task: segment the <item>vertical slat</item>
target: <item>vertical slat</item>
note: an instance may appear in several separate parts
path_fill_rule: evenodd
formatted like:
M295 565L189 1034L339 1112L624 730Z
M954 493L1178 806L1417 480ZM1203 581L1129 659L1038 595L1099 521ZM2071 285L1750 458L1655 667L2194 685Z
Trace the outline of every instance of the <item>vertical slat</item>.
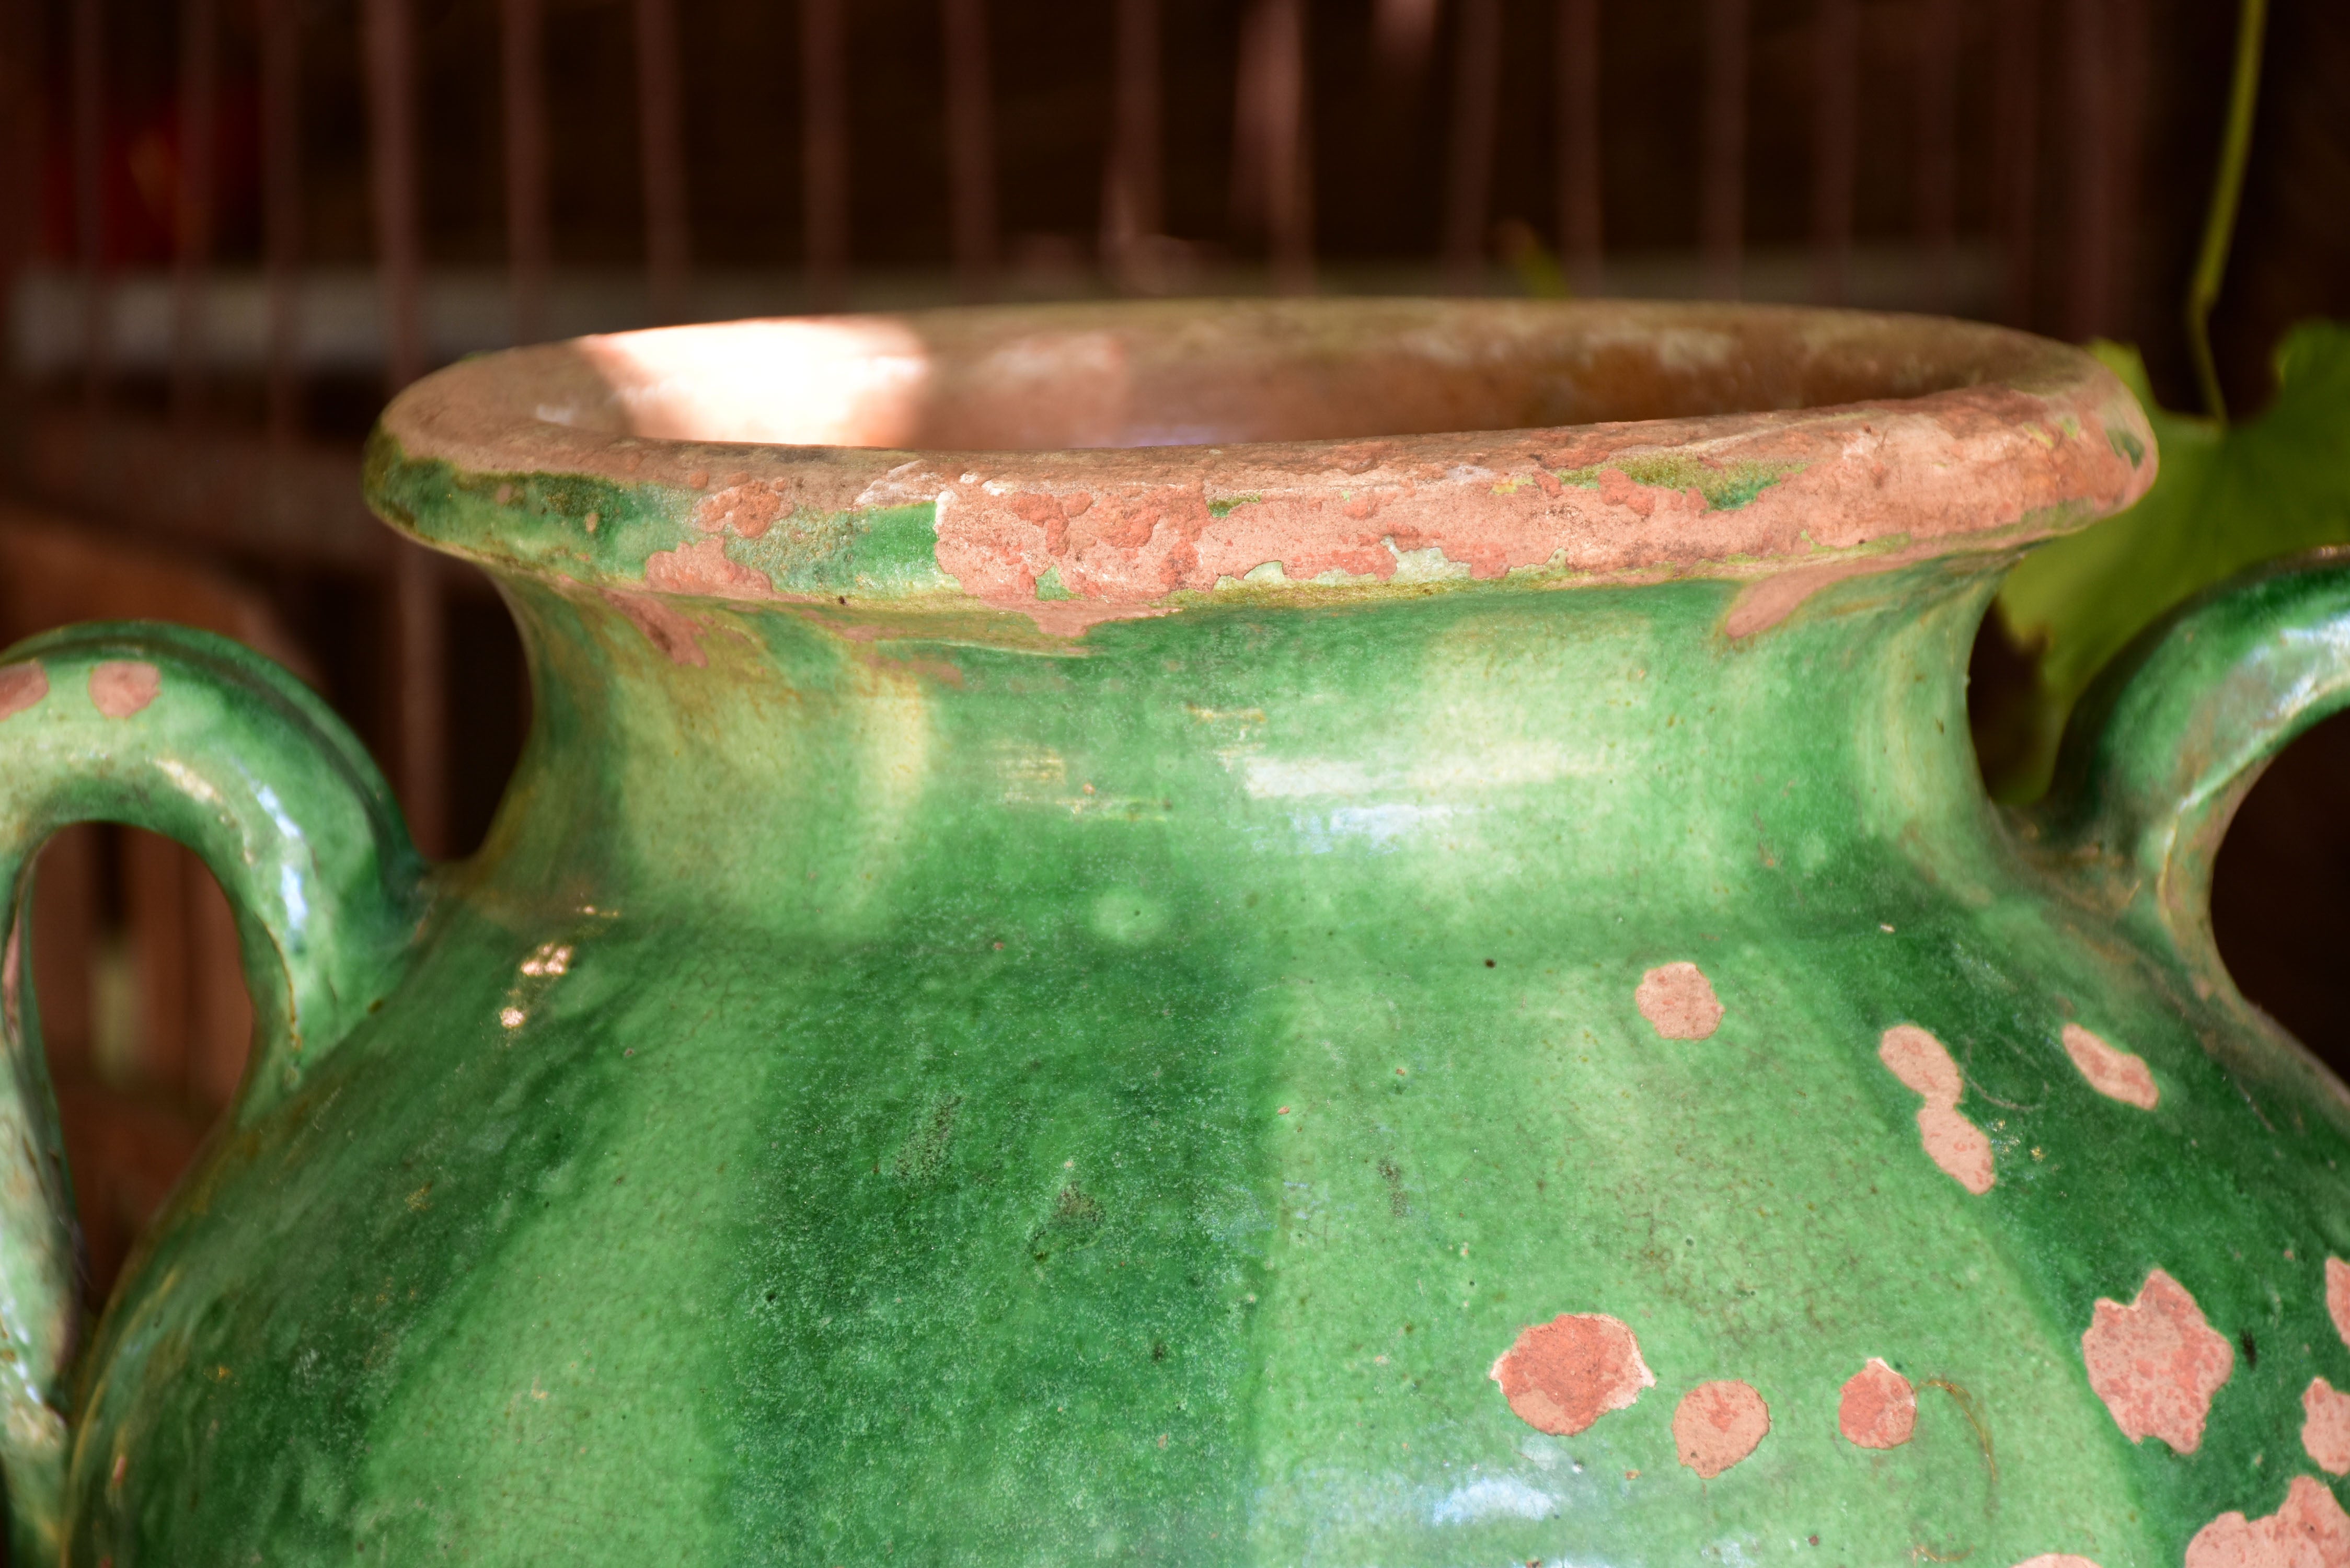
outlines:
M1451 152L1445 209L1443 264L1447 288L1456 294L1482 293L1485 244L1501 71L1502 20L1501 0L1463 0L1456 63Z
M1747 0L1706 0L1705 101L1700 213L1705 291L1714 298L1736 298L1740 293L1742 259L1743 185L1749 38Z
M546 336L546 296L551 263L547 179L547 141L543 60L543 0L501 0L502 84L510 304L514 341L523 344L537 342Z
M645 213L648 279L653 317L661 324L683 320L689 313L690 237L678 46L673 0L635 0L635 18L639 91L640 163Z
M1378 0L1373 25L1375 51L1384 74L1392 81L1408 85L1419 82L1433 44L1439 13L1438 0Z
M73 163L77 245L82 282L84 398L89 413L98 414L106 400L110 368L110 327L109 268L105 250L104 175L106 96L104 0L72 0Z
M847 305L849 265L847 69L843 0L800 0L803 109L803 223L807 297L814 309L838 310Z
M1992 102L1994 218L2000 254L2000 318L2011 327L2026 327L2033 320L2037 182L2041 0L1998 0Z
M299 274L303 230L300 142L300 0L258 0L263 220L267 326L265 378L268 429L273 441L289 443L299 431Z
M1815 0L1813 22L1813 158L1812 193L1813 296L1819 304L1844 305L1849 296L1856 161L1858 61L1858 0Z
M0 0L0 321L12 318L17 282L33 254L39 225L40 200L39 28L36 0ZM14 378L16 359L12 344L0 345L0 377Z
M182 1090L187 1081L191 992L187 878L194 857L176 842L142 830L122 835L125 909L138 994L138 1073L141 1086L171 1091Z
M2107 212L2110 240L2106 333L2136 337L2140 191L2146 128L2144 114L2150 71L2150 26L2147 0L2106 0L2104 28L2109 57L2106 82L2107 157ZM2213 98L2220 97L2218 68L2215 61Z
M1161 183L1161 105L1159 74L1159 0L1117 0L1113 110L1109 157L1107 161L1101 216L1100 253L1104 271L1121 287L1131 291L1141 284L1139 244L1162 232Z
M2074 340L2084 340L2108 330L2112 264L2111 148L2106 48L2102 0L2065 0L2064 54L2068 73L2066 95L2072 109L2069 140L2069 228L2066 260L2067 289L2063 330Z
M1596 295L1603 286L1603 178L1600 151L1599 0L1560 0L1557 15L1559 246L1569 285L1578 295Z
M1920 307L1933 313L1949 310L1956 243L1957 168L1957 78L1960 44L1958 0L1917 0L1914 43L1917 51L1916 105L1916 165L1913 186L1914 227L1924 265Z
M997 254L997 224L991 75L984 0L941 0L945 61L945 113L953 254L959 290L965 299L986 299L993 295Z
M370 116L371 182L386 311L388 381L394 391L416 378L425 367L420 311L421 244L417 209L413 47L409 0L365 0L364 24ZM391 620L400 790L415 839L429 853L443 852L445 841L443 634L435 559L421 547L408 546L396 553Z
M174 203L173 317L171 374L172 410L182 422L193 417L202 396L206 352L206 309L213 224L218 26L216 0L181 0L180 156Z
M1309 293L1314 287L1310 151L1308 147L1304 9L1301 0L1255 0L1243 20L1235 97L1233 210L1237 228L1261 228L1268 239L1273 284L1280 293Z

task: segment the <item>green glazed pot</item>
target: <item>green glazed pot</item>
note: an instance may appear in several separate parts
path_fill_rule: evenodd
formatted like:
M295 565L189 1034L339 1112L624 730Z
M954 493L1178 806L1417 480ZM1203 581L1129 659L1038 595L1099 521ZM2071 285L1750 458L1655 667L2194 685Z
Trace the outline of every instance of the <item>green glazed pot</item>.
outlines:
M90 1334L74 1321L67 1199L20 937L7 950L0 1305L6 1480L22 1560L100 1563L1471 1564L2298 1564L2350 1561L2336 1472L2350 1468L2350 1110L2341 1086L2235 994L2208 935L2209 863L2232 807L2270 754L2350 693L2350 566L2324 560L2232 586L2160 629L2083 711L2050 805L2019 815L1986 801L1968 742L1963 672L1986 597L2022 549L2133 501L2156 467L2141 410L2087 357L1958 322L1728 306L1336 302L1098 306L678 328L476 358L412 387L383 416L365 483L385 518L495 578L529 649L535 727L486 847L466 863L426 867L353 739L288 676L219 639L154 627L83 628L24 644L0 668L0 836L22 932L26 857L58 824L97 816L162 830L203 854L238 908L261 1027L244 1094Z

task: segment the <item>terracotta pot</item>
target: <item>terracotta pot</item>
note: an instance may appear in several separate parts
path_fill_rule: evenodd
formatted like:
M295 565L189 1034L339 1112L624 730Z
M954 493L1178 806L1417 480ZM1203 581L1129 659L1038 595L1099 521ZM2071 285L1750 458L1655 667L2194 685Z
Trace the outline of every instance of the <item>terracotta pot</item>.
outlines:
M1986 802L1968 743L1963 671L1979 612L2018 551L2132 501L2155 471L2140 410L2087 357L1957 322L1723 306L1340 302L1093 306L671 329L473 359L414 386L383 417L366 482L385 517L497 578L530 649L536 728L488 846L466 864L422 867L367 758L298 684L218 640L153 628L91 628L23 645L0 675L0 812L12 868L59 822L115 815L203 852L241 910L262 1033L239 1107L78 1355L60 1172L14 960L5 1276L8 1481L24 1552L81 1563L1359 1563L1952 1561L2245 1563L2350 1545L2331 1475L2350 1463L2344 1092L2233 993L2203 919L2210 854L2234 798L2292 732L2345 700L2350 570L2329 564L2233 587L2155 638L2083 721L2054 805L2018 816Z

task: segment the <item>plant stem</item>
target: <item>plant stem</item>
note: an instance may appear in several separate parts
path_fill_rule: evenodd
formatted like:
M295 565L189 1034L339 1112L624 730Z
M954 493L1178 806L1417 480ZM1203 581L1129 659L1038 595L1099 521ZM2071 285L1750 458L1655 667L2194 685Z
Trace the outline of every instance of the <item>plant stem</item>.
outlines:
M2224 422L2227 412L2210 342L2209 317L2220 293L2226 268L2244 179L2254 118L2267 0L2241 0L2232 81L2223 142L2200 248L2187 302L2187 329L2205 405L2212 417Z

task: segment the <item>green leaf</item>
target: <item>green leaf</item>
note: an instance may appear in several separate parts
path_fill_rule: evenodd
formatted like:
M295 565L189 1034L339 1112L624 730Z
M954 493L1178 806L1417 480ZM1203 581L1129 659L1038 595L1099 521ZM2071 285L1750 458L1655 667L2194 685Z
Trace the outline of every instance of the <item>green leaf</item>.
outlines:
M2272 407L2253 420L2232 425L2162 410L2154 400L2142 359L2133 348L2100 342L2093 351L2131 387L2146 408L2160 446L2157 483L2135 508L2036 550L2014 568L2000 592L1996 606L2014 643L2040 654L2032 737L1991 784L2002 798L2028 799L2044 789L2064 722L2074 701L2107 661L2156 618L2193 594L2261 561L2322 545L2350 542L2350 324L2317 320L2292 328L2276 352L2279 392Z

